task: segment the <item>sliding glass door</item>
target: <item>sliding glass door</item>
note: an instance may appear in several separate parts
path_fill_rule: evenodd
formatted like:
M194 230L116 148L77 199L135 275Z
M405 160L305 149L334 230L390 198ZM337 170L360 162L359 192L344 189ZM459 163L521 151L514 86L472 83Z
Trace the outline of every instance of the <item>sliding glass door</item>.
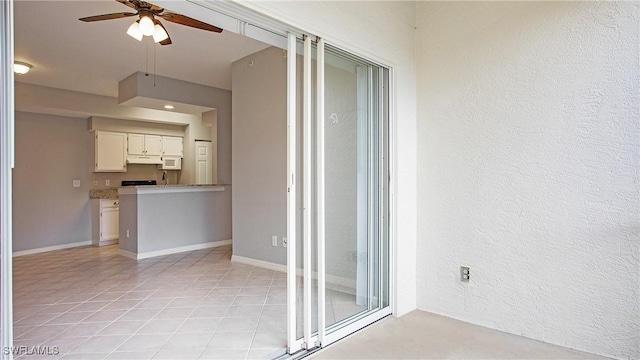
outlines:
M290 241L288 270L289 288L289 353L324 346L390 313L389 303L388 158L388 69L324 43L322 39L305 37L302 43L291 34L289 41L289 150L289 237ZM303 54L295 56L301 46Z

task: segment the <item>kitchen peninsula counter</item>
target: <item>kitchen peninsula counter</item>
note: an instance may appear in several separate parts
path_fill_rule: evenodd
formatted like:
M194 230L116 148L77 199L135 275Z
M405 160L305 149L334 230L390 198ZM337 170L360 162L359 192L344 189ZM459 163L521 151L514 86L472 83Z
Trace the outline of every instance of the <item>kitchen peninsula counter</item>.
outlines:
M147 185L123 187L118 189L120 206L119 253L124 256L140 259L231 244L231 186L226 184L186 185Z
M194 192L224 191L226 187L231 186L227 184L172 184L168 185L146 185L122 187L118 189L118 195L144 194L167 193Z

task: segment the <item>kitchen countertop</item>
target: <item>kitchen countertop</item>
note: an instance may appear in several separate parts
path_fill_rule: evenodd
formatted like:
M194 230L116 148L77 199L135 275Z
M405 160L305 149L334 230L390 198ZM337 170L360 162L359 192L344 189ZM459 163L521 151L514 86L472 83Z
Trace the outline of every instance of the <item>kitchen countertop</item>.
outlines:
M232 186L229 184L171 184L167 185L143 185L137 186L117 187L102 189L94 189L90 190L90 199L118 199L118 189L158 189L173 188L196 187L211 187L215 186L223 187Z
M113 187L115 188L98 189L94 189L90 190L90 199L118 199L118 188Z

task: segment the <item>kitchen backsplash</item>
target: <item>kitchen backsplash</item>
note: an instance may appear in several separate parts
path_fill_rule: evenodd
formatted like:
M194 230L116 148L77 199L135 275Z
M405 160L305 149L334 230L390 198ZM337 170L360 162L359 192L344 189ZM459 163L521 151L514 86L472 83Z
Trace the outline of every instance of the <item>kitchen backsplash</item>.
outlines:
M158 184L165 184L162 180L163 170L159 170L156 165L136 164L129 164L127 167L127 172L121 173L92 173L90 182L91 186L91 189L99 189L113 187L119 187L122 180L156 180ZM167 177L169 181L169 184L178 184L179 170L167 170ZM109 180L110 184L108 187L104 181ZM96 179L99 185L95 186L93 184Z

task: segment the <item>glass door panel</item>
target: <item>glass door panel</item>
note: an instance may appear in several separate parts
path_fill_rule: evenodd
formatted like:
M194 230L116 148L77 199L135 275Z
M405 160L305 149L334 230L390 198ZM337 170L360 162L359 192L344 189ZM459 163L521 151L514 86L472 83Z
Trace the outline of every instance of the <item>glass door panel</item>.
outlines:
M390 313L389 303L388 170L388 70L349 53L325 44L323 40L305 37L303 43L290 41L289 51L296 48L298 64L295 70L295 95L290 94L289 101L295 102L297 135L291 135L289 147L298 149L289 159L292 179L297 179L290 195L289 234L295 234L296 240L293 248L289 248L289 352L326 345Z
M328 50L325 55L325 136L324 140L325 162L325 243L326 288L325 303L326 325L329 326L368 309L368 225L367 207L368 203L367 162L367 136L366 131L367 107L359 107L358 64L341 58Z
M381 100L384 95L384 69L331 46L327 46L325 53L324 87L325 95L324 103L325 207L325 250L326 282L325 307L327 331L330 332L358 319L383 308L388 304L385 277L388 272L387 261L386 206L385 165L386 137L386 110Z

